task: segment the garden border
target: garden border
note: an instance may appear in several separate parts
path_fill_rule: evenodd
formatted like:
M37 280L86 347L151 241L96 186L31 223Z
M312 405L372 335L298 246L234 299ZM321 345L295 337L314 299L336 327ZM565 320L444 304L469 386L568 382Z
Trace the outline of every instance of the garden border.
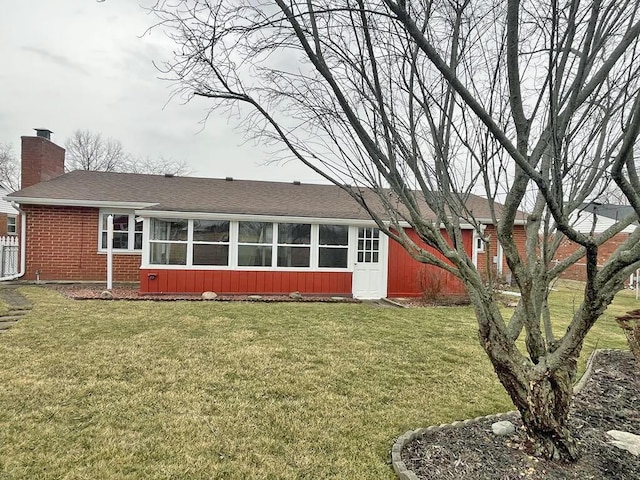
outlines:
M455 421L449 424L441 424L437 426L431 426L408 431L396 439L391 450L391 459L392 467L396 475L399 480L419 480L419 477L412 471L407 468L401 457L402 449L409 443L419 437L432 433L454 428L458 428L483 421L488 420L493 420L498 421L502 418L515 415L519 416L519 412L514 410L507 412L487 415L461 421ZM579 381L574 385L573 390L574 395L580 392L584 387L591 376L595 359L597 355L601 352L611 351L616 349L596 349L590 355L584 372Z

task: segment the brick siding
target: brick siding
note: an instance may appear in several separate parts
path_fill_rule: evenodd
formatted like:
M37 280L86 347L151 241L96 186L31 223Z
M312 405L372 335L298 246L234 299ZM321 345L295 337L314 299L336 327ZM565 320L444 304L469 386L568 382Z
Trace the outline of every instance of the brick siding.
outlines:
M65 149L59 146L47 139L40 137L32 137L22 136L21 156L22 160L21 165L21 187L24 188L59 176L64 174Z
M497 232L494 225L487 225L484 233L485 237L489 239L489 244L485 246L485 251L477 253L477 267L481 274L485 279L492 278L496 278L498 265L493 261L497 254L498 243L497 238ZM524 258L525 254L526 232L525 227L519 225L514 227L513 232L513 237L520 255ZM505 258L503 254L503 270L502 281L510 271Z
M598 254L598 266L600 267L608 260L615 250L627 240L630 234L625 233L620 233L599 247ZM562 273L561 278L582 281L586 281L586 261L584 256L581 259ZM568 239L564 239L561 243L553 259L561 261L577 250L579 246L573 242L569 241Z
M106 281L106 254L98 252L99 209L84 207L67 207L32 205L23 205L22 209L26 214L27 225L26 254L26 270L24 279L35 280L37 269L41 280ZM138 254L113 254L113 281L134 282L139 281L139 270L142 256Z

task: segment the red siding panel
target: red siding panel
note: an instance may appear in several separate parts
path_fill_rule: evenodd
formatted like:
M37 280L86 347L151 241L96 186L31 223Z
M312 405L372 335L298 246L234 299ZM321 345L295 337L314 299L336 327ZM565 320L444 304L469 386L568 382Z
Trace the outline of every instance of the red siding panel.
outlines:
M257 271L205 270L167 270L141 269L140 274L140 288L142 293L201 293L209 290L221 294L286 294L296 290L304 294L331 295L351 295L352 272L315 272ZM156 278L152 280L148 278L148 274L155 274Z
M447 272L437 267L420 263L413 259L399 243L391 240L389 246L388 279L387 296L392 297L409 297L422 295L422 289L421 282L427 281L443 282L443 294L463 295L466 291L462 282ZM440 258L445 259L442 255L438 254L431 248L425 246L413 229L404 229L412 240L435 254ZM465 249L471 257L473 239L471 230L464 230L463 239Z

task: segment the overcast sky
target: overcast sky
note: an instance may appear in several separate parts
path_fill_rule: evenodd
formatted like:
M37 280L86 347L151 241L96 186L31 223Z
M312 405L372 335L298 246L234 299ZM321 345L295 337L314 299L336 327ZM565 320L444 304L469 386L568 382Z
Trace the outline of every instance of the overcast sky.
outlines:
M61 146L76 129L87 129L120 140L127 151L135 156L162 157L186 161L195 176L313 182L320 182L319 177L302 165L291 162L284 165L265 164L274 158L267 147L245 142L240 132L234 130L234 122L222 114L210 116L203 130L201 122L207 110L207 103L202 99L185 106L169 99L172 85L161 79L151 61L168 59L172 46L159 30L143 35L154 20L139 5L149 4L150 0L110 0L100 3L95 0L1 0L0 29L0 56L4 65L0 69L0 142L13 144L15 154L19 155L20 136L36 134L32 128L48 128L54 132L52 140Z

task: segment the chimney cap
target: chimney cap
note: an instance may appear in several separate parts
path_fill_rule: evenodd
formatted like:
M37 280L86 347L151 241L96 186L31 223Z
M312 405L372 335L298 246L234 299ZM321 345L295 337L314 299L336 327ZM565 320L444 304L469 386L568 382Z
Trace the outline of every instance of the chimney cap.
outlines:
M44 138L49 139L51 138L51 134L55 132L45 128L33 128L36 132L36 136Z

